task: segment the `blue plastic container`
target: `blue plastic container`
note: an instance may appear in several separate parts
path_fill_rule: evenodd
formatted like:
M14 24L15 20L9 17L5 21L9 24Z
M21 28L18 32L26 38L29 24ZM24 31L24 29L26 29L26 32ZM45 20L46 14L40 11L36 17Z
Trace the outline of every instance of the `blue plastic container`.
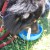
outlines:
M42 36L42 30L43 32L42 26L38 24L39 29L37 33L31 33L30 38L29 40L27 38L27 32L24 28L19 34L19 36L24 40L25 40L30 41L30 40L33 41L31 40L35 40L39 38L40 38L41 34Z

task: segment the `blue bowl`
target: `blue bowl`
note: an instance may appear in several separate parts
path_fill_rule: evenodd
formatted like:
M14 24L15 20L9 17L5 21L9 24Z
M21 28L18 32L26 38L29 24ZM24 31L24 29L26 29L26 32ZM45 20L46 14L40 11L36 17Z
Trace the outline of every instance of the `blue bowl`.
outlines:
M33 33L30 35L30 39L27 39L27 32L24 28L21 32L20 30L19 36L24 40L30 41L31 39L31 41L34 40L38 39L42 34L43 30L41 25L38 24L39 30L37 33Z

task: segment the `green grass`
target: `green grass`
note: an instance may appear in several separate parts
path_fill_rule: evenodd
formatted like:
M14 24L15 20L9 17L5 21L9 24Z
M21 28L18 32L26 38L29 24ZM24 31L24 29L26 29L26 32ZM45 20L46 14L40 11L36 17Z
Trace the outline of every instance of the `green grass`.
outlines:
M38 21L38 23L42 25L43 27L43 32L42 36L38 39L34 41L25 41L23 40L19 37L16 39L10 44L2 48L0 48L0 50L45 50L50 50L50 49L49 49L50 48L50 37L49 35L50 35L48 31L48 21L46 17L42 18L41 17ZM9 38L10 40L11 35L9 35L10 37L1 42L0 43L7 41ZM49 46L49 47L48 49L48 47L46 46Z

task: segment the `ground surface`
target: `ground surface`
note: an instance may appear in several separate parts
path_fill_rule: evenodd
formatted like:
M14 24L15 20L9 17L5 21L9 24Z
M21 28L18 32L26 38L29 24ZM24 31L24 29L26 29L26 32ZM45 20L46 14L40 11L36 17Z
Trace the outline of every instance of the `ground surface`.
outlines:
M33 45L32 46L30 50L50 50L50 14L49 16L45 18L44 16L43 20L44 19L43 21L42 18L40 24L41 23L43 27L43 31L44 30L41 38Z
M25 41L18 37L18 39L16 39L10 44L0 49L1 50L50 50L50 29L48 25L48 21L50 21L46 18L48 17L43 17L45 18L41 18L37 21L43 26L43 31L42 36L38 39L34 41ZM9 37L3 41L1 42L0 43L7 41L9 39L10 39L11 35L9 35L10 37Z

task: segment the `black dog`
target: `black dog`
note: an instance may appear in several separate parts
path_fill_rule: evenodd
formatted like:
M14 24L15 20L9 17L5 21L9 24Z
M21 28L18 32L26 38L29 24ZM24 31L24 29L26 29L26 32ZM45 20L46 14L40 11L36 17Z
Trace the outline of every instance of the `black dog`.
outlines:
M15 32L16 34L19 29L20 31L20 28L24 25L24 26L28 24L25 23L27 23L31 25L32 21L34 23L33 27L34 25L37 30L37 21L36 20L40 17L43 12L44 14L45 8L45 0L17 0L13 1L15 0L10 0L10 1L7 8L6 12L7 14L5 16L4 20L4 24L6 29L10 30L10 32L14 34ZM35 33L37 31L36 29ZM11 12L12 12L12 13L11 14ZM36 21L36 22L35 23L35 21ZM21 23L22 23L22 24L21 25ZM25 24L23 24L23 23L24 23ZM35 29L34 28L34 30L35 30Z

